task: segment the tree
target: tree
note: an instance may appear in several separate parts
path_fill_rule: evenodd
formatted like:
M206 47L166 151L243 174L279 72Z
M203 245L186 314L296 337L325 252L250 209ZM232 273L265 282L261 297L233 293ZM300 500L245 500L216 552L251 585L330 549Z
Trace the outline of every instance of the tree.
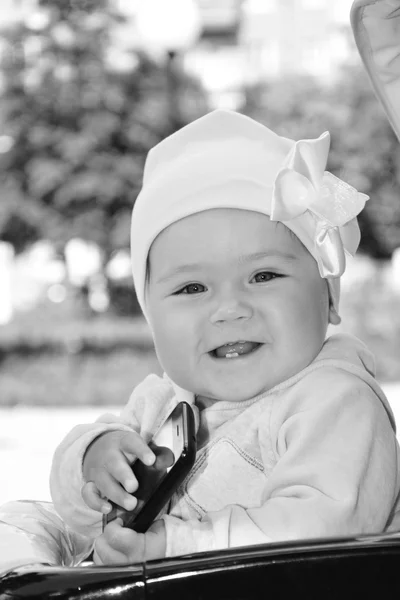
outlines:
M359 67L350 67L343 70L342 77L332 91L330 99L331 106L336 106L336 114L343 107L343 116L337 115L333 133L331 163L332 169L350 183L371 197L359 218L362 236L360 250L377 259L385 259L390 258L395 248L400 247L400 148L399 143L380 104L374 94L370 83L364 71Z
M0 214L0 238L9 240L19 252L40 236L50 239L62 250L66 241L75 235L97 243L104 249L105 262L115 249L129 246L129 226L131 209L140 187L145 157L149 149L171 131L171 120L168 111L168 84L164 69L143 54L132 52L128 57L131 63L123 69L110 59L114 36L123 19L107 0L40 0L38 18L19 23L4 33L5 49L0 71L3 81L3 92L0 104L0 118L3 130L13 141L13 147L1 156L0 191L2 195ZM181 91L182 125L207 111L205 96L199 84L178 71L176 81Z
M327 169L371 197L359 218L362 237L359 250L377 259L385 259L391 256L395 248L400 246L400 146L363 70L358 66L344 67L334 84L326 87L311 77L300 77L266 83L247 90L247 97L243 112L259 120L280 134L295 139L316 137L326 130L331 131L331 150Z

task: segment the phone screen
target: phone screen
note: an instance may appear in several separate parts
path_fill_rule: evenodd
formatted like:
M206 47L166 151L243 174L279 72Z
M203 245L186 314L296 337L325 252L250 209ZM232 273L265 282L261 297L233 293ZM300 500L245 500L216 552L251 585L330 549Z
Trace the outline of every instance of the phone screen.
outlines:
M181 402L177 406L149 445L157 457L154 464L149 467L138 460L134 462L132 469L138 481L138 489L135 493L138 503L133 511L128 511L113 504L113 510L103 517L103 527L112 520L118 517L122 518L125 527L130 527L139 532L144 532L168 502L176 489L184 479L194 464L196 453L196 442L194 418L193 411L187 403Z
M152 441L149 445L154 450L153 446L170 449L173 455L173 463L167 468L167 472L171 469L173 465L182 453L184 446L183 425L182 414L181 410L172 413L156 435L153 437Z

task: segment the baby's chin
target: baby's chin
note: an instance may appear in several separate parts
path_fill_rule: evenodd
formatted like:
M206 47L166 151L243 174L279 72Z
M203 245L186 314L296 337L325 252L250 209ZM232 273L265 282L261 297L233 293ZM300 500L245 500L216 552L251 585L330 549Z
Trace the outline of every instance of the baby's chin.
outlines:
M245 389L240 389L241 386L236 386L230 390L224 386L224 389L219 390L217 386L213 389L205 390L200 393L195 394L196 398L196 405L200 408L206 408L216 403L223 402L237 403L249 401L268 392L273 386L266 385L258 386L252 386L246 385L242 387Z

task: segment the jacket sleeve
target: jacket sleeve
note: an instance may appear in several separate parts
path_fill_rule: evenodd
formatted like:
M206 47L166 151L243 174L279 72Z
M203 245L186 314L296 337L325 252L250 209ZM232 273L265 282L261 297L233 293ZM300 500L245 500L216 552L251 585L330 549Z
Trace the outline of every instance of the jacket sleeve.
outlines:
M289 398L277 397L271 415L271 421L260 427L261 444L263 435L271 436L277 462L266 482L262 506L248 509L238 506L230 506L208 514L200 521L184 521L172 516L164 516L167 539L167 557L191 552L296 539L355 535L380 532L384 530L395 502L399 487L398 465L399 453L397 441L385 408L371 388L356 376L331 368L317 370L296 385L296 393L289 394Z
M56 449L53 458L50 476L50 490L53 503L58 513L67 525L75 531L92 539L96 538L102 531L102 514L88 507L83 500L81 493L84 482L82 470L83 460L86 451L90 444L99 436L106 432L116 430L137 431L146 441L150 440L152 432L158 425L158 420L163 413L160 406L167 406L174 394L170 384L156 375L149 375L144 381L135 388L128 402L119 416L108 414L101 416L95 423L79 425L72 429Z
M56 510L66 524L74 530L94 540L102 531L102 514L88 507L83 500L81 493L84 483L82 468L84 455L91 442L104 433L115 430L132 430L129 426L119 422L117 416L113 422L110 415L104 415L92 424L78 425L71 430L57 448L54 454L50 474L50 490L53 503Z

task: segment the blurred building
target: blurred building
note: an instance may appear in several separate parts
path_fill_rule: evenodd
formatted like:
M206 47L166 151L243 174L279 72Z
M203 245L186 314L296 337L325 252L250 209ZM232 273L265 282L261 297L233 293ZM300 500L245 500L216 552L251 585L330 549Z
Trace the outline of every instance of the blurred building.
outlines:
M187 49L182 57L186 69L200 78L209 93L211 106L234 108L241 103L244 86L268 79L291 74L309 74L329 82L333 81L340 65L344 62L358 58L352 40L349 17L352 0L255 0L196 0L201 27L201 35L193 46ZM119 0L119 8L132 17L127 38L130 44L139 39L135 32L135 11L139 5L140 1Z
M186 59L187 67L201 78L209 91L211 101L214 106L234 107L241 102L244 87L268 79L291 74L310 74L329 82L334 79L340 65L351 57L349 16L351 0L256 0L198 0L203 26L203 33L197 45L188 52Z

